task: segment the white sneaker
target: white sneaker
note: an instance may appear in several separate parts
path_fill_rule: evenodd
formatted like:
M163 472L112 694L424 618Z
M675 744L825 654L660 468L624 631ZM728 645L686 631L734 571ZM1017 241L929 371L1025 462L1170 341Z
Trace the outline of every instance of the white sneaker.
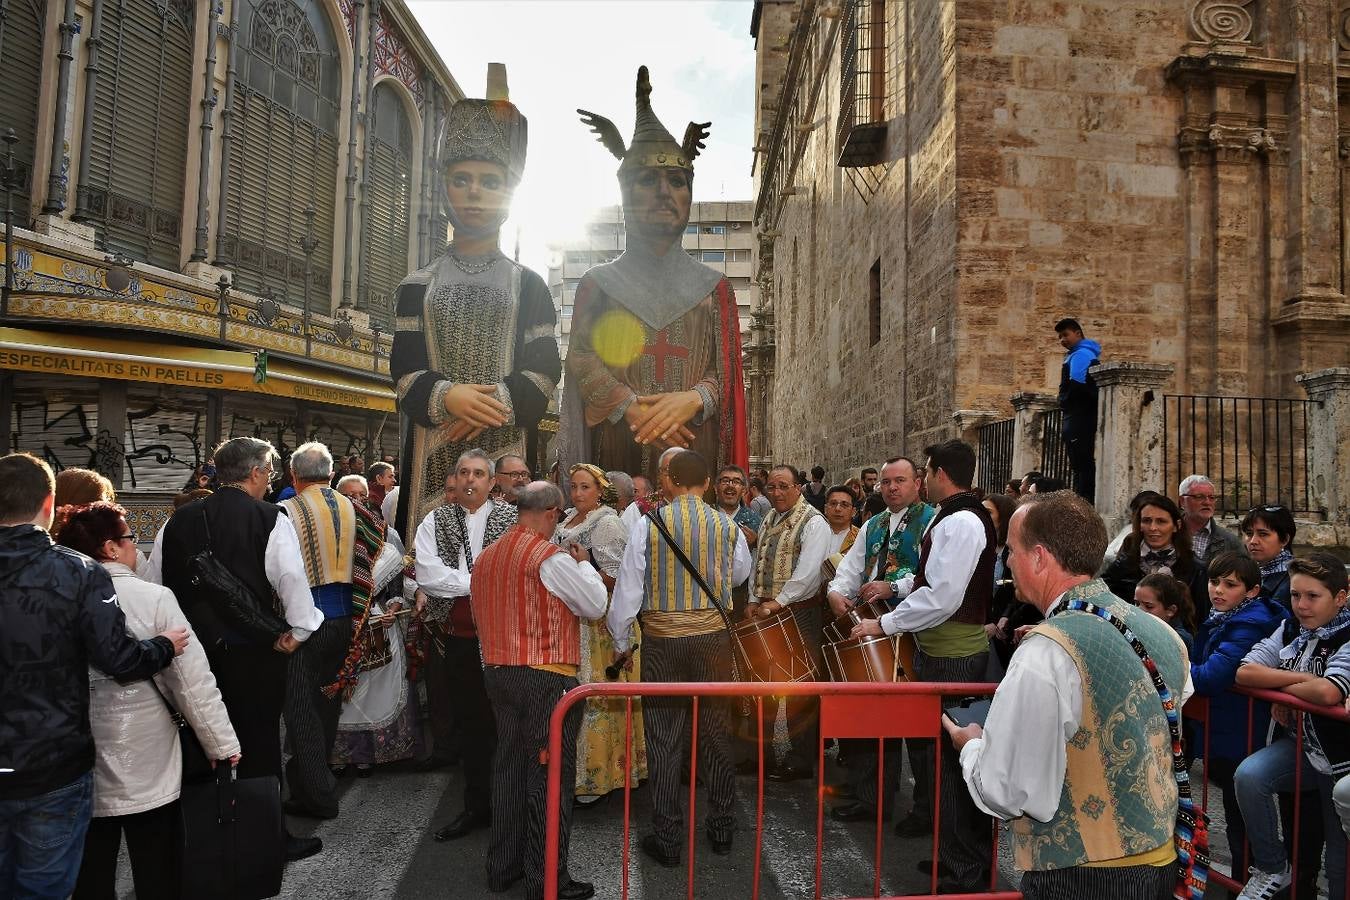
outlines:
M1255 867L1249 869L1249 878L1238 896L1238 900L1272 900L1278 892L1289 886L1291 879L1290 867L1287 863L1280 873L1270 873L1264 872Z

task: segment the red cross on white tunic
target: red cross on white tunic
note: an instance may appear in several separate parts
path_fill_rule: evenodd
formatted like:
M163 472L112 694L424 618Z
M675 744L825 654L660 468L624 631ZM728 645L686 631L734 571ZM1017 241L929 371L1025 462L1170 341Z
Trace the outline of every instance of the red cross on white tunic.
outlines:
M652 342L645 345L643 355L652 357L655 361L655 380L665 386L666 372L666 361L668 357L688 359L690 349L669 343L667 329L663 329L655 333Z

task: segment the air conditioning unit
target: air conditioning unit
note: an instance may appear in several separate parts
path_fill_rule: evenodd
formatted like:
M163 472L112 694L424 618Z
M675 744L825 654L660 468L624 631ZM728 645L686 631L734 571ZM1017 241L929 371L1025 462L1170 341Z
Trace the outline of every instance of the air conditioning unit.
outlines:
M737 222L730 223L733 230L739 230L741 227L741 223Z

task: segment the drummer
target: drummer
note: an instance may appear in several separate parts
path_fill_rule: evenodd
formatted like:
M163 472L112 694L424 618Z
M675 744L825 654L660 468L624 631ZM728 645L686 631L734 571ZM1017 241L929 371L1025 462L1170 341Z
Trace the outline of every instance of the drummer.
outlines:
M821 668L821 613L819 594L822 566L828 551L831 529L824 517L802 495L797 469L785 463L770 470L764 491L773 508L759 528L749 602L744 615L746 619L766 619L789 607L818 672ZM769 698L763 705L766 764L770 781L790 781L812 777L818 739L818 698L807 697ZM782 765L777 764L772 752L774 729L781 701L785 706L790 748Z
M918 568L920 538L937 511L920 499L923 484L922 471L909 457L898 456L888 460L881 470L877 490L886 504L887 510L870 518L837 567L837 571L827 588L827 601L834 616L842 616L857 603L876 600L888 606L894 601L894 582ZM841 821L875 821L878 761L875 742L868 740L849 744L848 761L853 802L833 808L831 816ZM887 741L883 813L889 820L891 800L898 784L901 764L899 740ZM922 808L925 804L917 779L913 807ZM920 833L931 831L931 824L926 824Z
M894 583L900 602L879 620L865 620L853 628L852 638L912 632L918 644L914 677L924 682L984 682L989 657L987 637L983 630L990 594L996 538L990 516L971 487L976 466L975 448L955 439L928 447L925 480L929 497L938 503L938 511L922 538L918 568ZM942 755L939 892L979 892L989 883L991 819L976 807L963 783L958 755L949 746ZM916 787L934 777L931 741L909 744L910 761L916 777ZM932 828L932 808L916 806L910 817L914 827ZM931 804L931 790L925 792Z

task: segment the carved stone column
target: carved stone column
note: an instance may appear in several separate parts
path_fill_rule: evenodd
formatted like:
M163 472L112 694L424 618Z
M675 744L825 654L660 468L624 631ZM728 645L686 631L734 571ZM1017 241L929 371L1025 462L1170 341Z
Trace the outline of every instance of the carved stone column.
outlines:
M1094 369L1094 378L1099 388L1096 471L1096 507L1107 525L1108 534L1114 533L1127 520L1129 499L1143 488L1162 489L1164 408L1160 391L1172 379L1173 365L1118 361L1107 361Z
M1314 505L1320 505L1328 522L1334 525L1350 525L1350 368L1340 367L1300 375L1296 378L1311 400L1320 407L1308 416L1309 486Z
M1014 429L1011 477L1020 478L1028 472L1040 468L1044 447L1044 428L1046 416L1059 407L1056 395L1031 392L1021 392L1009 398L1014 410Z

